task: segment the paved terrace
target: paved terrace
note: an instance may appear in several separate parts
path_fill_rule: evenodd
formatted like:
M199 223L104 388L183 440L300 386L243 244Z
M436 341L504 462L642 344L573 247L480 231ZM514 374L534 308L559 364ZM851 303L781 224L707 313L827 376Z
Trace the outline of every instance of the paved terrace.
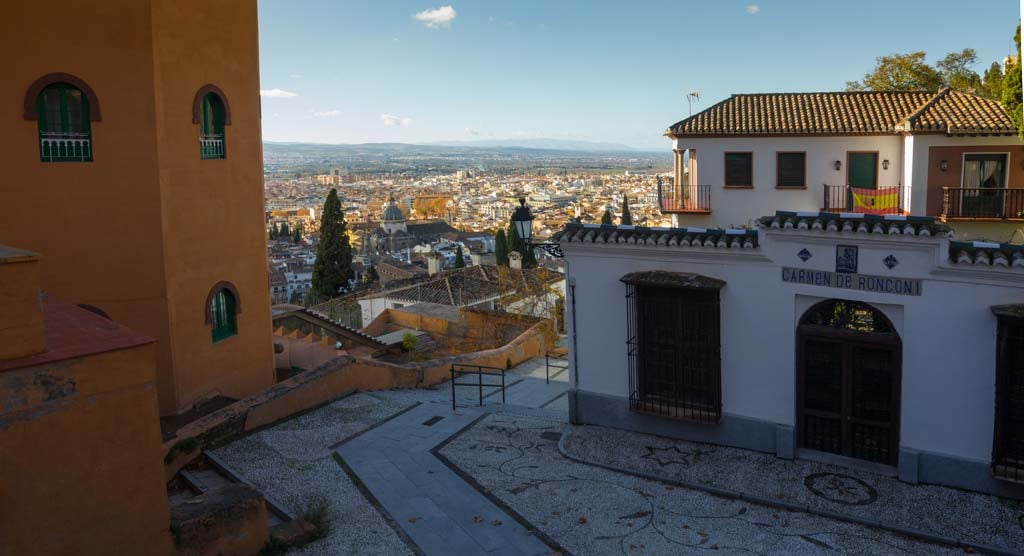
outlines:
M702 554L711 549L726 554L958 554L965 549L866 525L887 519L943 540L959 540L1000 553L1024 553L1024 504L937 487L903 485L890 479L809 462L790 462L747 451L689 443L595 427L572 427L566 424L566 372L544 381L544 359L525 362L508 373L505 406L496 393L476 408L478 388L459 388L459 408L452 412L449 383L430 390L401 390L355 394L217 449L214 457L295 513L319 497L331 503L332 533L295 554L628 554ZM759 499L734 497L733 488Z

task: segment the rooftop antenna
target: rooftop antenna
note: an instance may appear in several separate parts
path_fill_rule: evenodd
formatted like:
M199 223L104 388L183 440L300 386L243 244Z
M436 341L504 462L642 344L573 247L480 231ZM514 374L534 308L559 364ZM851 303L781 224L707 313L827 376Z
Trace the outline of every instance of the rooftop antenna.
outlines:
M688 104L689 116L692 116L692 102L700 102L700 92L695 89L687 93L686 97Z

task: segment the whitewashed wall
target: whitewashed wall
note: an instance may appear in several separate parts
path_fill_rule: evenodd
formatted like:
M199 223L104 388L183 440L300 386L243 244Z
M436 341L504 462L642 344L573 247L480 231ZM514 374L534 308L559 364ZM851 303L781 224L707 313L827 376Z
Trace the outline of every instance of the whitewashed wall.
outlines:
M824 184L844 185L846 181L847 151L879 151L879 185L900 185L903 173L901 163L902 158L903 138L895 135L884 136L804 137L681 138L673 141L675 149L694 148L697 152L697 174L695 183L711 186L711 219L716 227L730 227L750 226L755 218L781 210L817 211L822 208ZM776 189L776 152L806 151L806 189ZM724 152L753 152L753 189L724 189ZM678 215L676 226L687 226L689 215ZM880 163L887 158L890 162L889 170L883 170ZM835 160L841 161L841 170L835 170Z
M992 305L1024 302L1024 273L1016 270L972 269L951 266L946 259L948 247L946 240L851 234L842 235L792 231L762 232L760 250L748 251L639 246L565 244L569 281L575 281L575 329L577 348L574 359L579 391L626 398L628 394L625 286L618 280L627 273L646 270L693 272L727 281L721 292L722 390L724 413L788 425L796 423L796 328L803 313L816 302L835 297L871 303L891 319L902 339L903 351L900 447L984 462L991 456L994 413L996 319L989 310ZM834 271L836 243L859 245L860 273L922 279L921 297L865 292L781 282L781 266ZM892 253L900 263L889 270L881 261ZM804 247L813 255L805 264L796 254Z

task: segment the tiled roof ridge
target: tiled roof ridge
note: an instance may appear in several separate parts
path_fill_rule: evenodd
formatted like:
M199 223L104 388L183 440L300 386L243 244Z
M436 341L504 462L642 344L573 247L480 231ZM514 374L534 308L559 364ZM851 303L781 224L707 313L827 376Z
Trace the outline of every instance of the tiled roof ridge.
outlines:
M910 114L904 118L902 122L895 127L900 130L905 124L905 129L909 130L913 128L917 120L931 107L942 98L948 95L952 88L946 86L941 89L930 99Z
M952 231L949 227L928 216L886 215L875 215L859 213L839 213L807 211L776 211L775 216L764 216L757 220L759 226L765 229L828 232L846 232L923 237L948 237Z
M562 230L552 236L552 240L562 243L582 243L640 245L670 247L697 247L754 249L758 247L758 231L745 229L712 229L692 227L680 228L567 223Z
M1019 245L1003 243L980 241L949 241L949 258L951 263L955 265L966 265L992 267L999 267L1016 270L1024 270L1024 245Z

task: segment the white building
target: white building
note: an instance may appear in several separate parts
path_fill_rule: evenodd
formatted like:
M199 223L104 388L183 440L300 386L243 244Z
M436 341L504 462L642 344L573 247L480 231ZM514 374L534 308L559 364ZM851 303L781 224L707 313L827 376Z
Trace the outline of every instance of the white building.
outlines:
M659 188L663 214L672 214L674 226L750 227L758 216L777 210L874 212L879 213L928 215L948 219L961 238L1024 242L1024 233L1016 233L1024 218L1024 144L1017 136L1017 129L998 102L946 88L938 92L862 92L737 94L671 126L666 133L675 149L675 179ZM849 188L872 193L854 198Z
M809 458L891 472L904 481L940 484L1017 497L1024 497L1024 247L951 240L948 227L928 217L841 215L815 212L783 213L758 220L753 230L708 230L701 228L652 228L569 224L557 238L566 254L571 371L570 420L773 453L782 458Z

